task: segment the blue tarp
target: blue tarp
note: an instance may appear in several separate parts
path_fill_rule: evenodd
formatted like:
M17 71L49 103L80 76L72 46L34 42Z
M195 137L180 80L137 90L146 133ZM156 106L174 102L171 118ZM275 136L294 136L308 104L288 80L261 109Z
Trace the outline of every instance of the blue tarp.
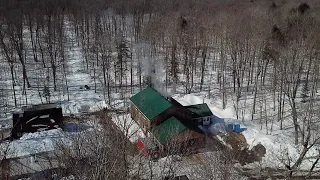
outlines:
M199 127L202 131L206 133L210 133L216 135L221 133L232 132L240 133L248 129L246 128L241 128L240 124L236 124L232 123L226 124L225 120L214 115L212 115L211 118L211 125L209 126L202 126L200 125Z

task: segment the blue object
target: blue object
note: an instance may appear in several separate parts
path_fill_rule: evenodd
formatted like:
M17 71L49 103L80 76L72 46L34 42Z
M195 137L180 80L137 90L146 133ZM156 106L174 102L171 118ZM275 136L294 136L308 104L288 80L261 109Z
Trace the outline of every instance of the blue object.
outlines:
M232 124L228 124L227 127L227 131L229 132L233 132L234 128L234 125Z
M235 124L234 127L234 132L238 133L242 133L241 132L240 124Z
M246 128L241 128L241 132L246 131L248 129Z

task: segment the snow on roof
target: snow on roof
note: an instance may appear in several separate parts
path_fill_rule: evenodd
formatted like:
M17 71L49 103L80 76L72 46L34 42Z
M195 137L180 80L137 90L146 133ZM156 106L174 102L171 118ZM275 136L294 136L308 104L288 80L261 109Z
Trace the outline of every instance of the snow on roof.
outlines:
M55 108L58 108L58 104L54 103L49 103L51 104L42 104L29 106L23 107L23 110L26 111L33 111L38 110L36 111L40 110L49 109Z
M54 139L59 138L63 138L64 134L64 132L60 129L55 129L51 130L33 133L27 133L22 136L21 139L12 141L4 142L0 144L0 156L8 159L27 156L32 154L36 154L49 151L53 151L54 149Z

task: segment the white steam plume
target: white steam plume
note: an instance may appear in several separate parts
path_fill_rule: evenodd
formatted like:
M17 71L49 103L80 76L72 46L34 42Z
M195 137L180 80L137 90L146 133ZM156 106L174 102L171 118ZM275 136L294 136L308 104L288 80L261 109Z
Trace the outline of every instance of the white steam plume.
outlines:
M169 97L171 96L171 92L167 91L166 88L165 84L166 76L166 68L162 59L156 58L158 59L152 58L150 57L151 45L146 43L138 43L136 44L135 45L135 49L138 56L139 65L141 69L143 75L148 76L151 78L151 82L154 89L155 89L161 94L165 97Z

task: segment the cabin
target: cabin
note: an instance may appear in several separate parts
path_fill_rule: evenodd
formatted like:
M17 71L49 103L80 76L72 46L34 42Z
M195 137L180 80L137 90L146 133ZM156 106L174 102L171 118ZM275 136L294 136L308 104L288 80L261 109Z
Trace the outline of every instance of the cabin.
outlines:
M57 104L44 104L40 105L35 105L27 107L22 107L22 111L16 112L13 113L13 122L12 133L11 131L12 138L16 139L20 138L23 134L24 133L32 133L45 130L56 129L62 126L63 120L62 108L60 106L59 108Z
M189 148L194 147L202 147L205 143L205 133L197 126L201 125L208 126L211 122L212 113L206 103L188 106L184 106L171 97L165 97L151 87L147 87L130 98L131 102L131 118L140 126L146 137L138 139L138 148L143 151L143 155L149 155L153 151L157 152L160 151L165 151L174 147L174 149L184 151Z

